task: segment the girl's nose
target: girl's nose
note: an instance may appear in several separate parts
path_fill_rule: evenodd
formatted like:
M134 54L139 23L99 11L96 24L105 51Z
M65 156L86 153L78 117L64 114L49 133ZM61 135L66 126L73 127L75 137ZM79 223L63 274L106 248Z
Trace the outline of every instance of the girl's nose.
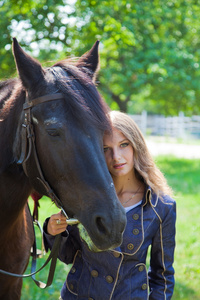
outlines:
M118 161L120 160L120 151L119 153L118 149L113 149L113 160Z

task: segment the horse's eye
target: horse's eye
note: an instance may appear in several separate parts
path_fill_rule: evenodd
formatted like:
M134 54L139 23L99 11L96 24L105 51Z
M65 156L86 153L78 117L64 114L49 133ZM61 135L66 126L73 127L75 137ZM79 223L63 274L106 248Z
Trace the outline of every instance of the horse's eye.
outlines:
M47 132L50 136L55 136L53 137L58 136L60 135L59 130L55 129L48 129Z

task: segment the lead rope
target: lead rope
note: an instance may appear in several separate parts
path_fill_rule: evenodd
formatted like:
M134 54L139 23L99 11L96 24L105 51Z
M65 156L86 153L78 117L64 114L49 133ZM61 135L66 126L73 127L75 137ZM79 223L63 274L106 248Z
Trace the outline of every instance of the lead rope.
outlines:
M30 277L31 276L34 281L36 285L42 289L44 289L48 287L52 284L54 276L56 265L61 239L61 234L57 234L59 235L56 235L52 250L51 250L50 254L47 259L43 266L36 271L37 257L37 252L36 241L36 237L34 240L33 249L33 253L31 269L31 274L26 275L26 277ZM51 264L49 270L49 272L46 284L40 281L36 280L35 275L37 273L43 269L50 261L51 259Z
M0 269L0 273L6 275L14 277L25 278L32 277L37 286L43 289L51 285L53 280L56 264L57 258L59 251L60 244L61 238L61 234L57 234L59 235L56 235L54 243L51 251L46 261L41 268L39 268L36 272L36 260L37 256L36 243L34 239L33 250L33 256L32 260L31 273L29 274L19 274L13 273ZM36 274L44 268L50 261L51 259L51 263L48 277L47 282L46 284L42 282L35 279L35 274Z
M31 273L29 274L19 274L13 273L0 269L0 274L8 275L9 276L21 278L25 278L32 277L32 278L37 286L43 289L49 287L52 283L55 271L56 263L59 251L61 239L61 234L57 235L54 242L52 249L47 259L41 268L39 268L36 272L37 258L37 252L36 239L34 226L33 225L34 238L34 242L32 247L33 251L32 252ZM36 274L42 270L51 260L51 262L48 277L47 282L46 284L40 281L36 280L35 275ZM33 220L34 223L35 221L40 230L42 233L42 229L37 220ZM30 215L31 215L30 209L28 204L27 203L29 211Z

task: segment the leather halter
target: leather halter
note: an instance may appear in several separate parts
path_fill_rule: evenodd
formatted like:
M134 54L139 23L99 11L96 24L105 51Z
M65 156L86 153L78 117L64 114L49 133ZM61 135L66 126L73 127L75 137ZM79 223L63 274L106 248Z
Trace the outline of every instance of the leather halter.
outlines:
M59 100L64 99L63 94L59 93L54 94L48 94L44 96L39 97L29 101L26 96L26 101L23 106L24 112L25 112L24 117L24 121L22 125L22 140L21 153L20 158L17 163L22 164L24 171L28 178L30 178L30 176L27 165L27 162L32 152L33 153L33 157L36 168L39 175L36 179L42 184L47 194L52 200L62 211L64 215L68 220L68 225L72 225L78 223L78 220L74 219L69 219L67 214L63 208L60 199L56 195L52 189L49 184L45 179L41 168L36 150L34 129L33 127L31 115L31 108L42 103L43 103L55 100Z

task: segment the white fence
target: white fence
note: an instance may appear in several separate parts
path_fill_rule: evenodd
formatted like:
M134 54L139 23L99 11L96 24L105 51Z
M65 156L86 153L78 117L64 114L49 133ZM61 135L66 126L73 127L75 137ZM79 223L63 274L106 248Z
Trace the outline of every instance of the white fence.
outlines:
M148 115L146 111L143 111L141 115L130 115L134 120L140 128L144 135L166 136L179 138L184 139L192 137L200 139L200 116L196 116L186 117L183 112L180 112L178 116L168 117L161 115Z

